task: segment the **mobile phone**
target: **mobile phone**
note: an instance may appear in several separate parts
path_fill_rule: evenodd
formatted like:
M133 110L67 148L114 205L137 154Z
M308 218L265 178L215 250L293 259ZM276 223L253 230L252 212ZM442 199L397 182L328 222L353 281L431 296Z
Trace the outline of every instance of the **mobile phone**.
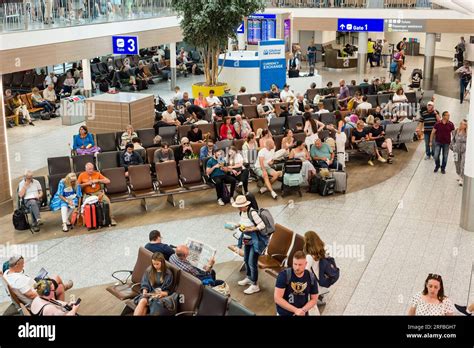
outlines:
M81 302L81 298L78 298L74 305L76 306L80 304Z

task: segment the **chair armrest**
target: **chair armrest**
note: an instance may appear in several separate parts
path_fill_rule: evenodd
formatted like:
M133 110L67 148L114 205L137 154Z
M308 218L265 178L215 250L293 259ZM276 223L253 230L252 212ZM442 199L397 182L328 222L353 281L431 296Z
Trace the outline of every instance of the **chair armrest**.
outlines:
M286 258L287 256L287 254L272 254L270 255L273 259L275 256L282 256Z
M140 293L140 291L141 283L135 283L131 286L131 290L136 292L139 293Z
M119 281L124 285L126 284L128 280L131 276L133 272L134 271L126 270L120 270L113 272L112 275L113 278ZM129 275L123 280L115 276L118 273L129 273Z
M182 312L175 314L175 316L189 315L196 316L197 312L191 311L186 311Z

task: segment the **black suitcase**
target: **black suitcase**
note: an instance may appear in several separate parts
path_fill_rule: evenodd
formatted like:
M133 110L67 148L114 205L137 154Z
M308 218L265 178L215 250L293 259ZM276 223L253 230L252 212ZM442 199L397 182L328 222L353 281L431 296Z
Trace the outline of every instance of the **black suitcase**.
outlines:
M284 165L284 172L290 174L296 174L301 172L302 165L302 161L300 160L287 160Z
M96 203L96 211L97 227L108 227L111 225L110 212L109 205L105 203L101 202L97 202L99 203Z
M326 178L320 178L319 183L319 194L322 196L326 196L334 194L335 190L336 183L336 179L332 177L328 177Z
M309 192L312 193L319 193L319 189L320 183L321 178L319 176L316 176L312 177L309 187Z
M145 80L137 79L137 88L139 91L143 90L148 89L148 85L146 81Z

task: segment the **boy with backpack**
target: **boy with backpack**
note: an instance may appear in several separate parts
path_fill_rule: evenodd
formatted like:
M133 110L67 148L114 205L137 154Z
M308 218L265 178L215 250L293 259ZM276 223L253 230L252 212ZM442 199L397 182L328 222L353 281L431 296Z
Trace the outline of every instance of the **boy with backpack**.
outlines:
M274 298L276 306L277 314L281 316L305 316L309 315L309 311L317 304L318 294L318 287L316 278L312 272L306 269L306 257L303 251L297 251L294 255L292 268L288 268L280 272L277 278L274 294Z
M249 295L260 291L258 284L258 257L262 255L268 244L270 235L275 231L275 227L273 218L268 210L264 209L259 209L245 196L239 195L232 204L232 206L239 209L240 220L238 225L241 233L238 244L238 248L244 248L244 261L246 268L246 278L237 283L241 286L250 285L244 292Z

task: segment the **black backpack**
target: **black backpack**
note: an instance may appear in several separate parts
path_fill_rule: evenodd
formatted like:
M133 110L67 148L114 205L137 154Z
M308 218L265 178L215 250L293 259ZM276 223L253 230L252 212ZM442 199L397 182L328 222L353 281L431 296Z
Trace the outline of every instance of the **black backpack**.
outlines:
M340 270L337 266L333 257L328 256L320 261L320 265L323 269L322 270L324 275L324 279L319 279L319 284L324 287L328 288L334 284L339 278L340 274Z
M27 213L24 209L16 209L13 214L12 219L13 224L15 229L21 231L30 229L31 232L34 233L33 232L29 223Z

